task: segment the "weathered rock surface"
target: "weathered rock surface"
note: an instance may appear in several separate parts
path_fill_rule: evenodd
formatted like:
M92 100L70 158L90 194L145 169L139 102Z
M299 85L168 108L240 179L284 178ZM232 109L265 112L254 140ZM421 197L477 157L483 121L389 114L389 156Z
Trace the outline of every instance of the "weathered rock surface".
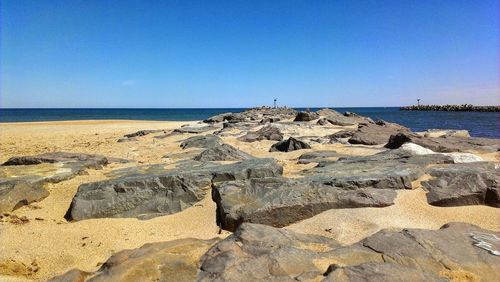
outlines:
M26 165L33 165L45 163L67 163L71 162L73 163L77 163L84 167L89 168L99 169L103 166L108 164L108 160L106 157L99 155L94 155L78 153L60 152L55 152L51 153L47 153L31 156L25 156L13 157L8 160L1 165L3 166Z
M165 132L165 130L161 130L161 129L159 130L140 130L136 132L124 135L124 138L130 138L144 136L152 133Z
M194 157L194 160L201 161L232 161L245 160L253 158L253 156L235 148L233 146L226 144L221 144L223 145L216 146L205 150L198 155Z
M114 179L84 184L80 186L65 217L69 220L79 220L91 218L116 217L134 217L142 219L179 212L199 201L204 197L211 184L218 182L277 176L282 175L283 169L274 159L250 159L236 163L224 165L203 163L197 166L191 164L177 169L162 171L157 168L144 168L149 171L145 173L131 171L120 177Z
M300 140L291 137L286 140L281 141L272 145L270 149L270 152L274 152L279 151L284 152L288 152L296 150L306 149L310 149L311 147L306 143Z
M319 118L319 116L317 113L308 111L300 111L302 112L298 112L294 120L295 121L311 121Z
M185 134L186 133L197 134L215 130L218 129L217 127L208 125L210 126L186 126L179 128L175 129L174 132L177 133Z
M233 231L243 222L257 223L280 227L311 217L326 210L336 208L381 207L392 205L396 194L393 190L381 189L366 189L346 190L336 187L317 183L306 180L295 180L277 177L279 178L252 179L248 181L237 181L220 183L214 186L212 193L213 200L217 203L217 221L223 229Z
M480 241L491 243L490 249L499 250L498 240L500 233L491 232L469 224L459 223L450 223L437 230L407 229L398 232L383 230L355 244L348 246L339 246L329 239L320 236L306 235L262 225L244 223L230 236L213 246L202 258L200 272L198 278L202 281L290 281L294 280L327 281L438 281L452 279L496 281L500 278L498 268L500 257L491 253L486 245L478 245Z
M423 132L415 132L418 134L425 137L431 137L435 138L445 136L466 137L466 138L471 137L468 131L466 130L460 130L440 129L429 129Z
M284 120L285 119L291 119L296 115L297 111L293 109L287 108L279 108L262 107L258 108L254 108L248 109L243 112L237 113L226 113L214 116L203 121L206 123L215 123L222 122L226 121L230 123L249 122L249 121L258 122L264 119L269 118Z
M345 157L345 155L332 150L330 151L315 151L302 154L299 158L298 161L299 164L306 164L312 162L318 162L334 157Z
M44 184L49 183L55 183L70 179L80 174L85 173L86 168L100 169L110 161L117 162L122 162L125 160L111 158L109 159L104 156L62 152L55 152L31 156L15 157L11 158L0 167L0 212L9 212L29 203L41 200L49 195L48 191L44 189Z
M200 266L200 258L206 251L218 241L217 239L205 240L188 238L171 241L147 244L137 249L121 251L111 256L100 268L96 273L88 273L77 270L73 270L50 280L51 282L114 281L132 282L141 281L196 281Z
M340 281L498 281L500 277L497 267L500 263L499 242L500 233L487 230L466 223L448 223L438 230L406 229L399 231L383 230L357 243L347 246L341 246L331 239L322 236L302 234L283 229L258 224L244 223L231 236L219 241L215 240L183 239L166 242L147 244L137 249L118 252L109 258L96 273L88 273L74 269L63 275L53 278L51 282L87 281Z
M421 183L428 192L427 197L429 204L437 206L452 206L475 205L486 205L496 207L500 207L500 193L499 189L500 185L500 168L497 164L484 162L475 162L477 163L458 164L430 169L429 174L435 178Z
M473 150L482 151L498 151L500 148L500 139L478 138L471 138L452 136L443 136L435 138L430 138L411 133L399 133L397 134L391 135L385 147L392 149L398 148L405 143L411 142L437 152L461 152Z
M260 122L261 124L268 123L272 123L277 122L281 120L281 118L277 117L267 117L263 118Z
M223 143L222 139L220 137L213 135L208 135L204 136L195 136L188 138L181 142L180 147L184 149L191 148L212 148L216 146L222 145Z
M353 132L352 137L347 141L352 144L377 145L382 144L386 144L392 134L393 135L400 133L411 133L411 131L407 128L396 124L383 122L384 123L376 123L360 124L357 130Z
M238 138L241 141L248 142L252 142L264 140L272 140L279 141L283 140L283 135L279 129L277 127L268 125L269 126L265 126L258 130L254 132L249 132L245 135Z
M9 212L21 207L40 200L48 196L49 192L45 189L44 189L41 181L36 182L32 182L24 180L14 179L9 180L7 179L0 179L0 213L5 212Z
M317 167L301 172L310 181L338 187L345 189L371 188L392 189L413 189L411 182L422 176L425 172L424 167L430 164L445 164L454 162L450 157L438 154L430 155L412 155L407 152L400 150L389 150L374 155L363 157L350 157L340 158L336 161L326 160L320 161Z
M322 109L316 112L331 124L341 126L347 126L354 125L360 123L373 123L373 122L370 118L364 117L347 112L347 113L343 114L331 109Z

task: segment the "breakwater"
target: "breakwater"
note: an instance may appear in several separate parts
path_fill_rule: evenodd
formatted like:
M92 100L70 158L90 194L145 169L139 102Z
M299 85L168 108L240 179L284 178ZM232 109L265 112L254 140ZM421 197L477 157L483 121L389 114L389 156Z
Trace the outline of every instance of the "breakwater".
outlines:
M400 107L400 110L423 111L453 111L476 112L500 112L500 106L476 106L469 104L465 104L461 105L417 105L402 107Z

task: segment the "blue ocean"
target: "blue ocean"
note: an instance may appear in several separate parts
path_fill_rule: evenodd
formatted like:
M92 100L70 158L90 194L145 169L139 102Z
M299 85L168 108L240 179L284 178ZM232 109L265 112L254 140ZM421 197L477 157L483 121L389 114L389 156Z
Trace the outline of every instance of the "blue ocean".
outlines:
M72 109L0 109L0 122L21 122L44 121L77 120L92 120L113 119L136 120L182 121L202 120L214 115L227 112L242 112L243 108L184 109ZM496 112L449 112L427 111L401 111L396 107L360 107L358 108L332 108L341 112L350 111L376 119L381 119L403 125L410 128L414 131L421 131L434 128L447 129L465 129L469 131L471 136L480 137L500 138L500 113ZM311 108L311 110L318 110L318 108Z

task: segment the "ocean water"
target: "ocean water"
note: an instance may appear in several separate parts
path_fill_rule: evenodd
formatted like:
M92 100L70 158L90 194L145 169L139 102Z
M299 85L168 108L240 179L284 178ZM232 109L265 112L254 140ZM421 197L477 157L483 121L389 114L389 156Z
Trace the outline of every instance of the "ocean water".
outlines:
M219 108L215 109L0 109L0 122L20 122L43 121L78 120L123 119L130 120L186 121L202 120L214 115L227 112L242 112L244 108ZM381 119L403 125L415 131L421 131L438 128L443 129L465 129L469 131L471 136L480 137L500 138L500 113L496 112L450 112L428 111L401 111L396 107L350 108L337 108L332 108L341 112L350 111L376 119ZM315 107L310 110L317 110Z

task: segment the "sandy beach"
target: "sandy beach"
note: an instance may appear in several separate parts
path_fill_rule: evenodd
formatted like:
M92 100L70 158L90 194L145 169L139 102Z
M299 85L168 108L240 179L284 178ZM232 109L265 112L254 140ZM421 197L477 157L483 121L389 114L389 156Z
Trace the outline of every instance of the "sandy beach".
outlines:
M183 238L194 238L207 239L216 237L225 238L231 232L223 231L218 235L219 229L215 221L215 204L208 196L199 203L178 213L145 220L130 218L89 219L70 223L65 220L64 216L79 185L108 178L106 173L119 168L157 163L172 164L174 159L161 158L166 154L184 153L179 146L179 141L191 135L177 135L162 139L156 139L151 135L144 136L137 142L117 143L117 139L128 133L144 129L160 129L171 130L186 124L196 124L196 122L107 121L84 121L17 123L0 123L0 162L5 162L9 157L59 151L99 154L111 157L129 159L135 162L120 164L113 163L100 170L89 169L87 174L54 184L48 184L46 188L51 194L45 199L13 211L0 222L0 278L4 281L23 281L28 280L43 281L74 268L86 271L95 271L112 254L120 250L136 248L148 243ZM500 216L498 209L486 206L436 207L427 204L424 192L416 181L414 190L399 191L395 205L384 208L368 208L328 210L313 217L291 225L285 228L302 233L317 234L333 238L342 244L351 244L384 228L400 229L411 228L437 229L445 223L457 221L471 223L492 231L500 231ZM224 141L243 151L258 157L270 156L277 159L284 167L284 175L292 177L300 170L311 168L314 164L298 165L296 159L304 150L287 153L268 153L267 148L274 142L264 141L249 143L241 142L233 137L222 137ZM332 144L316 144L308 151L333 149L348 155L371 155L383 149L371 146ZM310 135L315 130L323 130L322 134L338 132L339 128L308 129ZM498 160L498 152L482 156L491 160ZM22 221L17 220L12 215L26 219Z

